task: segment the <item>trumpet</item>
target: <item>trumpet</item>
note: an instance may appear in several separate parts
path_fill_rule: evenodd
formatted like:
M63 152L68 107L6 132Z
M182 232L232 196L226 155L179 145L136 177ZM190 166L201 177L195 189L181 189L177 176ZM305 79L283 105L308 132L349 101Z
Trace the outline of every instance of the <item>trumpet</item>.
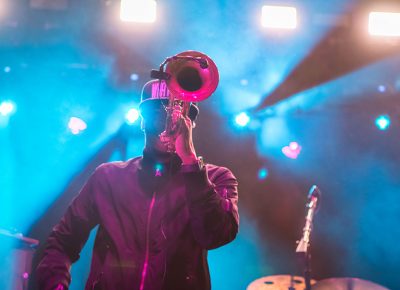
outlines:
M165 81L167 87L170 92L169 97L168 104L166 108L167 113L165 131L168 136L173 136L178 129L172 117L173 112L177 105L182 106L181 114L187 117L191 103L196 103L204 100L210 97L217 88L219 81L219 75L217 67L212 59L201 52L189 50L167 58L164 61L160 66L159 70L152 70L151 77L157 79Z

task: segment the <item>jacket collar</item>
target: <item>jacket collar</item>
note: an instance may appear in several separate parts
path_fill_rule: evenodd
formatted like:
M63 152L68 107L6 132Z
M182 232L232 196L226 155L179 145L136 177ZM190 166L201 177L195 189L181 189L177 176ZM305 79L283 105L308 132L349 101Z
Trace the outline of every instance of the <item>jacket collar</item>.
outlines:
M151 175L158 176L163 176L168 173L168 175L172 174L179 170L182 162L178 155L175 153L162 152L145 148L143 151L143 157L140 164L140 169L145 171L148 173L154 173Z

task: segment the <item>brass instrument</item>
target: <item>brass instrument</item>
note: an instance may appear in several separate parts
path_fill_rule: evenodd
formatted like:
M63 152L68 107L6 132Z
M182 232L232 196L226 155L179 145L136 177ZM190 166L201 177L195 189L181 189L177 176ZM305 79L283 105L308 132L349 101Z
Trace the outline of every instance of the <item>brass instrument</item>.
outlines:
M166 107L167 113L166 127L165 131L169 136L173 136L177 129L175 125L172 121L172 113L177 103L182 106L182 115L187 116L190 106L192 102L199 102L204 100L211 96L218 86L219 79L219 75L217 67L211 58L200 52L189 50L168 58L160 65L160 69L151 71L151 77L165 81L170 92L168 106Z

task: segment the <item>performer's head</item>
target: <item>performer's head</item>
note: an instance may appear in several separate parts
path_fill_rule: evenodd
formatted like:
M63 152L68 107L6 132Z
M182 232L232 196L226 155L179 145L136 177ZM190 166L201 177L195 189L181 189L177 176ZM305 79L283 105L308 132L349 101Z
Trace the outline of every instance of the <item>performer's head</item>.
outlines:
M146 137L146 144L150 142L154 145L158 144L160 134L165 130L166 116L166 106L168 105L170 93L165 82L166 81L153 80L146 83L142 89L141 100L139 108L142 119L141 125ZM191 104L188 115L188 117L192 120L193 124L199 113L199 109L195 104Z

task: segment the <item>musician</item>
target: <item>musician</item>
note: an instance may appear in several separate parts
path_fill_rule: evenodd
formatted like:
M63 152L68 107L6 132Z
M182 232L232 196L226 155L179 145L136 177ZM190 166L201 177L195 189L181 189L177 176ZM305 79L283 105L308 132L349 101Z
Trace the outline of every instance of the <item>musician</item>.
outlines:
M206 290L211 289L207 258L207 250L216 248L228 243L234 239L238 231L239 218L237 204L238 200L237 181L231 171L226 168L204 163L196 153L191 132L200 109L192 103L187 116L182 115L179 104L175 104L172 116L172 122L176 132L169 136L165 131L166 112L165 107L168 103L169 91L164 82L156 80L148 83L143 88L140 109L145 140L143 156L131 159L125 162L113 162L100 165L93 173L72 203L59 223L55 226L48 239L45 251L37 270L39 288L43 290L68 289L71 280L70 271L71 264L78 260L80 252L93 228L99 224L94 246L90 272L85 289L105 290Z

